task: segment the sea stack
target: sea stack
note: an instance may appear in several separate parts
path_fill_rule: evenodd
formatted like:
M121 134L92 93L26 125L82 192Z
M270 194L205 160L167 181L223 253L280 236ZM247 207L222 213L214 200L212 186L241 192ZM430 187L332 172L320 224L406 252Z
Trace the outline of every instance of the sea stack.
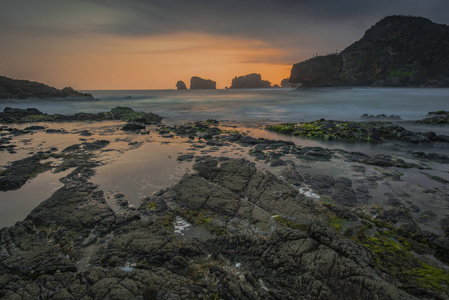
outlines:
M209 79L203 79L199 77L195 76L191 78L190 85L190 89L216 89L216 82Z
M271 82L262 79L260 74L252 73L247 75L236 77L232 80L232 83L230 88L270 88L271 86Z
M186 84L182 81L178 81L176 84L176 88L179 90L187 90L187 88Z

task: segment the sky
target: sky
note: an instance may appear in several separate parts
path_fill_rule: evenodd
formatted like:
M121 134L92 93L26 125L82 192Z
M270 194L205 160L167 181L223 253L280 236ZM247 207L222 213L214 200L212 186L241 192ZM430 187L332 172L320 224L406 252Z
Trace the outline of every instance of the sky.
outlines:
M76 0L0 0L0 75L18 79L24 79L41 82L60 88L67 86L80 90L117 89L174 89L177 81L182 79L189 87L190 77L196 76L217 81L217 88L229 87L234 77L252 73L260 73L263 79L275 84L288 77L293 64L317 55L339 52L363 36L364 32L385 16L396 14L422 16L441 24L449 24L449 0L313 0Z

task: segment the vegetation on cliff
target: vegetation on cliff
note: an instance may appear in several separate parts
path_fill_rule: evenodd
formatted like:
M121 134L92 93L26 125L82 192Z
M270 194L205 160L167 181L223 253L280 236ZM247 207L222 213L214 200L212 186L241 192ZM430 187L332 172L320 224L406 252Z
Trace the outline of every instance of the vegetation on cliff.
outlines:
M338 54L333 54L326 56L318 56L294 65L291 72L290 82L300 82L307 86L442 86L449 86L449 26L436 24L427 19L421 17L401 16L390 16L381 20L369 29L360 40L352 44Z

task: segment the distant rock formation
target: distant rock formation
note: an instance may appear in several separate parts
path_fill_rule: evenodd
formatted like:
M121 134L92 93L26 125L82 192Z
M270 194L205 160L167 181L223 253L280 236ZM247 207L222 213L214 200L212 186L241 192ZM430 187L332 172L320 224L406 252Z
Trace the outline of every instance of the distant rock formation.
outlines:
M367 30L362 38L345 49L341 53L324 56L318 56L294 65L291 71L290 82L299 83L309 87L322 86L449 86L449 26L436 24L427 19L421 17L399 16L390 16L383 19Z
M216 82L209 79L204 79L195 76L191 78L190 85L190 89L216 89Z
M232 80L232 83L230 88L270 88L271 86L271 82L262 79L260 74L253 73L247 75L236 77Z
M19 80L8 78L9 77L0 76L0 99L46 99L65 98L89 100L95 100L91 94L83 93L76 91L70 87L67 87L61 90L49 86L41 83L24 80Z
M289 78L286 78L282 80L280 84L282 88L286 88L291 87L292 84L290 83Z
M187 87L183 81L178 81L176 84L176 88L179 90L187 90Z

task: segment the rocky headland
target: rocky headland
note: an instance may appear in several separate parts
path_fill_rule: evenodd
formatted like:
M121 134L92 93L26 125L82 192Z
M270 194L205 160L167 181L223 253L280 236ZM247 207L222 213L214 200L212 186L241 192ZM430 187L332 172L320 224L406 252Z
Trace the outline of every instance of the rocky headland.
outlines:
M304 87L345 86L408 86L417 87L426 86L435 87L440 86L449 87L449 26L434 23L427 19L421 17L399 16L390 16L381 20L369 29L360 40L352 44L339 53L325 56L318 56L294 65L291 71L290 82L297 83L302 83Z
M237 77L237 75L232 81L232 83L230 87L231 89L248 88L271 88L271 82L262 79L260 74L259 74L254 73L246 75Z
M95 100L91 94L81 93L69 87L60 90L41 83L24 80L20 80L8 78L9 77L0 76L0 99L22 99L20 100L29 99L70 99L91 100Z
M216 82L209 79L203 79L199 77L195 76L193 76L190 81L190 89L216 89Z
M61 179L62 186L33 209L23 221L0 230L0 297L4 299L32 298L57 299L449 299L449 217L446 212L449 192L444 174L449 158L440 154L419 152L397 155L369 154L317 147L305 147L289 141L252 136L238 127L226 125L212 119L175 125L132 123L142 126L129 131L121 130L128 120L122 116L109 124L89 130L71 129L47 132L52 123L26 124L8 122L0 131L4 146L16 149L23 157L4 166L0 176L1 187L7 191L16 189L42 172L67 172ZM171 185L142 199L138 206L131 205L127 196L119 191L111 195L97 184L95 174L116 153L118 160L124 152L147 151L163 144L179 156L164 158L176 160L175 168L191 166L190 171ZM82 141L60 147L41 146L36 152L22 151L24 139L42 146L40 138L56 134ZM400 130L386 122L373 122L373 130L390 131L394 138ZM364 130L359 125L348 123L336 127ZM105 114L122 112L133 113L128 108L116 108ZM136 166L136 173L152 169L152 165ZM427 184L422 186L408 178L416 178ZM331 125L322 120L318 130ZM187 150L179 151L181 143L189 146Z

